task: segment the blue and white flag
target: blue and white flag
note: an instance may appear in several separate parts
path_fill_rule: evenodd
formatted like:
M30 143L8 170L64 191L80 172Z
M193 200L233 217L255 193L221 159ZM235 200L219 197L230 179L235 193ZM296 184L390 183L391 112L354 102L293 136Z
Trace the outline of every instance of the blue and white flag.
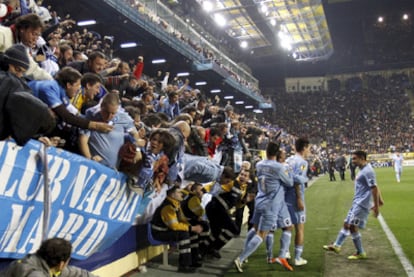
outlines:
M128 190L125 175L102 165L75 154L52 147L48 148L48 182L43 181L43 164L38 154L42 145L37 141L31 140L23 147L17 146L13 141L0 141L0 258L21 258L27 254L35 252L40 246L42 239L42 226L48 226L47 237L60 237L71 241L73 248L73 258L80 259L85 259L92 254L103 250L111 245L127 231L135 221L142 198L137 194ZM51 203L49 224L43 225L44 201L44 183L49 184L50 199Z

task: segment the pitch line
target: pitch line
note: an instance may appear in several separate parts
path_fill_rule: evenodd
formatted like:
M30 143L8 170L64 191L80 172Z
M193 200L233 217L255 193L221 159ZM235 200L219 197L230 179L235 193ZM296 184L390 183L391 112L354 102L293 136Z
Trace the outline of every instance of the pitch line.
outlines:
M408 277L414 277L414 268L410 261L406 256L401 246L389 227L388 226L381 214L377 217L380 223L382 228L391 244L394 251L398 257Z

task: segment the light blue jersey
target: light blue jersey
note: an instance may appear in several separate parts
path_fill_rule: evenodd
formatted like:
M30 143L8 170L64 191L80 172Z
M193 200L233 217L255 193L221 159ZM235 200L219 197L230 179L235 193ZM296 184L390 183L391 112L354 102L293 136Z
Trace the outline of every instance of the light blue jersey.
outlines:
M293 179L288 173L285 167L280 163L274 160L264 160L259 162L256 166L256 173L258 180L258 191L255 203L256 207L263 205L267 206L273 203L277 203L284 202L284 193L285 191L284 186L289 187L293 187Z
M276 223L274 228L273 229L275 230L279 228L284 228L288 227L292 225L292 222L290 214L287 206L285 201L284 199L283 204L283 205L278 214L277 222ZM292 178L293 180L293 175L291 167L285 162L283 165L285 169L285 173L286 171ZM285 193L289 186L283 186Z
M305 189L305 183L308 182L307 173L308 165L307 161L303 159L303 157L298 154L290 157L285 161L290 167L292 171L293 175L294 186L287 189L285 195L285 202L290 214L291 220L293 224L306 223L306 210L298 210L296 192L295 185L300 187L302 203L305 205L305 199L304 195Z
M295 185L299 184L300 186L301 194L303 203L305 203L304 193L305 189L305 185L308 181L307 173L308 169L308 163L303 157L298 154L290 157L286 160L292 170L293 174L293 178ZM296 195L295 188L291 187L286 190L286 195L285 199L287 204L296 206Z
M372 194L371 189L376 186L376 176L371 164L367 163L359 172L356 177L355 182L355 193L353 203L362 207L369 210L372 205Z
M281 210L286 207L284 197L285 191L285 187L293 187L293 178L288 173L285 167L280 163L274 160L262 160L256 166L256 172L258 179L258 191L255 202L255 208L251 223L258 226L259 230L266 231L273 230Z

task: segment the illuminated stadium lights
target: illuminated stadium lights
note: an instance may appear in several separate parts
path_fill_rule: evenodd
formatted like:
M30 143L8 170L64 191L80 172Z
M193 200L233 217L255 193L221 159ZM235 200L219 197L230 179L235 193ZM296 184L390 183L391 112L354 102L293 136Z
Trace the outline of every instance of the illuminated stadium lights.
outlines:
M86 21L81 21L77 22L77 25L80 26L85 26L92 25L96 24L96 21L94 20L84 20Z
M219 93L222 91L219 89L213 89L209 92L214 93Z
M283 31L279 31L278 34L279 40L280 38L280 43L281 47L289 51L293 50L292 49L292 40L289 35L288 35L284 32Z
M267 8L266 4L262 4L260 8L260 10L263 14L267 15L268 13L268 6Z
M213 9L213 4L209 1L204 1L202 4L203 9L207 12L207 13L212 11Z
M292 47L289 41L286 40L282 40L280 43L281 47L289 51L293 50L292 49Z
M252 105L249 105L245 106L245 109L252 109L254 107Z
M226 1L222 0L208 0L212 3L212 10L208 13L214 23L217 20L215 15L219 14L226 19L225 32L231 37L237 40L239 44L241 40L245 40L249 42L249 48L253 49L255 48L268 47L272 45L267 37L263 33L259 26L255 22L255 20L251 18L250 10L256 8L251 4L246 4L239 0ZM207 0L194 0L199 3L200 7L204 9L204 5L211 5L210 3L206 4ZM258 12L260 12L260 8L258 8Z
M119 46L122 48L132 48L137 46L137 43L133 42L126 42L128 43L123 43Z
M403 19L404 20L408 20L409 18L408 14L403 14L402 20Z
M207 82L203 81L199 81L201 82L196 82L195 85L198 86L202 86L207 84Z
M248 42L246 41L241 41L240 46L242 48L247 48L248 46Z
M380 16L379 16L377 20L380 24L381 23L384 21L384 17Z
M297 53L296 61L314 61L328 59L333 53L333 46L323 6L322 0L254 0L260 15L264 17L265 21L269 28L274 29L275 27L270 19L274 19L280 27L280 30L288 36L289 40L282 39L278 42L286 49L290 49L294 48ZM264 16L262 9L265 4L268 11L268 16Z
M244 104L244 101L236 101L235 104L240 105Z
M256 113L263 113L263 110L259 109L254 109L253 112Z
M152 64L159 64L164 63L167 61L164 59L154 59L153 61L152 59Z
M181 77L188 76L191 74L188 72L179 72L181 73L177 73L177 77Z
M234 96L230 96L232 95L228 96L224 96L224 99L229 100L230 99L234 99Z
M214 19L217 25L221 27L224 27L225 26L227 22L223 15L219 14L215 14L214 17Z

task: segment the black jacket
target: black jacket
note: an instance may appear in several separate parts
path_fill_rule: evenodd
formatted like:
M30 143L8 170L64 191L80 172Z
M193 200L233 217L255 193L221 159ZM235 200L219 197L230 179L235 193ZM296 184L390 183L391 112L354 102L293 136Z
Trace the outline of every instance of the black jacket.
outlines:
M0 140L4 140L10 136L16 141L18 145L24 145L30 138L48 133L55 127L56 123L54 118L47 106L42 101L31 94L30 89L24 82L14 75L8 72L0 71Z

